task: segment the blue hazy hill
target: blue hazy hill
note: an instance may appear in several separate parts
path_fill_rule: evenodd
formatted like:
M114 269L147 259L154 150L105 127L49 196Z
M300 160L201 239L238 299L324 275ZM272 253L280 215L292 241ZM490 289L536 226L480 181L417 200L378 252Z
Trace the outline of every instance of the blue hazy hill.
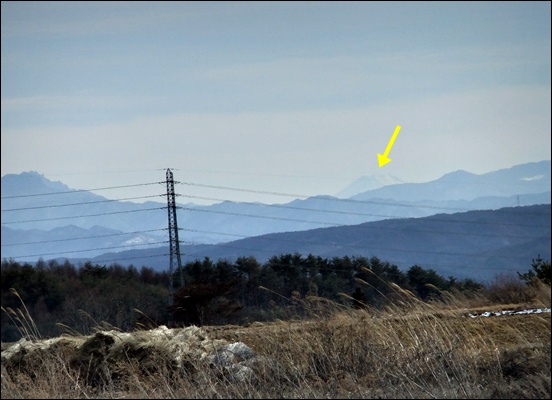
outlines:
M178 204L178 224L184 230L179 237L183 243L213 244L273 233L294 232L399 218L419 218L441 213L449 214L474 210L489 210L507 207L550 203L550 160L522 165L478 175L463 171L453 172L431 182L414 184L410 183L393 184L359 194L347 199L321 195L303 199L297 199L285 204L269 204L226 201L211 205ZM2 176L2 258L26 255L49 254L56 252L61 256L75 257L75 251L113 247L115 252L130 247L146 247L155 242L166 240L167 215L165 201L138 203L128 201L112 201L93 193L71 189L61 182L52 182L36 171ZM98 235L94 230L101 229L114 232L111 236ZM99 250L86 252L86 257L98 254ZM76 227L85 231L75 236ZM60 192L64 195L47 194Z

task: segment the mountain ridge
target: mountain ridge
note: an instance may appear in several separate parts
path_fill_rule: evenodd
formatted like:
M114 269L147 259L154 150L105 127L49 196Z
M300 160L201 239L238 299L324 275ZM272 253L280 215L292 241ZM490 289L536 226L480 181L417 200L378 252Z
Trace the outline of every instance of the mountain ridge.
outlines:
M335 197L342 199L349 198L355 195L371 190L395 184L406 183L398 178L392 175L384 174L376 174L374 175L366 176L366 175L359 178L335 194L334 198Z
M489 196L509 196L524 193L533 193L544 192L543 188L550 188L551 168L550 159L537 162L516 165L509 168L501 169L482 174L474 174L463 170L459 170L448 173L433 181L422 183L406 183L398 186L394 185L372 190L355 195L350 199L363 200L375 197L386 198L408 198L412 201L439 200L443 201L454 200L472 200L478 197ZM522 179L531 177L542 175L541 179L529 180Z
M1 178L1 192L9 191L11 196L17 195L21 196L30 195L30 196L45 193L51 193L54 191L69 191L73 190L60 181L53 181L48 179L42 174L36 171L26 171L19 174L7 174ZM40 191L41 186L44 186L52 191Z
M352 225L379 220L410 217L423 217L442 212L449 213L479 209L494 209L509 206L550 203L550 160L524 164L479 175L460 170L449 173L434 181L412 184L407 183L390 185L368 192L369 197L361 201L355 197L342 199L326 195L313 196L305 199L296 199L284 204L268 204L225 201L205 206L190 204L177 204L178 224L185 232L180 236L186 243L211 244L228 242L236 238L253 237L271 233L304 231L320 227ZM61 251L63 242L53 245L47 242L49 237L66 239L67 249L73 251L78 249L71 241L74 237L67 228L65 238L58 236L59 232L47 233L53 229L73 225L83 229L99 226L116 231L121 235L131 232L160 231L147 233L144 239L147 243L166 239L166 203L149 201L142 203L134 203L130 201L113 201L87 191L71 189L59 181L53 182L36 172L22 173L25 184L32 183L34 192L69 192L62 195L65 203L78 203L59 207L60 196L32 196L17 198L9 197L31 192L23 184L10 188L10 181L17 180L18 175L13 174L2 177L2 226L7 234L2 234L2 258L25 254L52 253L51 247ZM486 195L469 200L455 199L453 194L463 190L458 184L460 175L464 181L475 179L473 186L490 186L501 195ZM430 199L418 200L408 194L413 185L418 192L448 192L449 200ZM26 243L24 230L41 229L42 238L34 240L46 243L23 246L16 242ZM86 244L83 240L81 248L93 249L113 245L113 241L100 241L95 239ZM504 191L495 188L506 182L511 188L519 188L515 195L504 195ZM122 246L135 242L130 239L116 244ZM29 232L29 236L38 237L37 233Z
M286 253L311 254L325 258L351 256L377 257L390 262L405 270L415 265L433 269L441 275L484 280L490 280L501 274L527 271L532 259L538 256L550 260L550 249L551 233L550 226L551 204L501 208L497 210L479 210L450 214L437 214L427 217L394 219L369 222L357 225L320 228L304 231L266 234L260 236L240 239L216 245L183 245L181 249L183 263L204 258L233 260L238 257L254 256L259 262L265 262L271 257ZM168 256L155 258L156 254L168 254L168 246L143 250L131 250L118 253L107 253L91 259L92 262L106 263L111 260L132 258L133 265L150 265L157 269L166 269L168 265Z

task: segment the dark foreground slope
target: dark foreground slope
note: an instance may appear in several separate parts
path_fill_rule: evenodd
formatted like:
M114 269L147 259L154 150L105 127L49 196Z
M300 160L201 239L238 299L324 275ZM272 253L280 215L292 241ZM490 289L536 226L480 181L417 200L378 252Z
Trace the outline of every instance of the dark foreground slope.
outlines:
M351 310L332 312L307 320L282 321L241 326L168 328L164 326L129 333L101 330L90 336L68 335L46 340L24 340L2 348L2 398L369 398L550 398L550 313L480 318L472 318L465 313L434 305L412 304L408 310L394 307L382 314L375 314L369 310Z
M533 258L539 256L548 261L551 256L551 235L550 230L551 204L505 208L497 210L472 211L453 214L442 214L421 218L410 218L378 221L355 225L315 229L306 231L271 234L213 245L190 245L181 247L182 263L206 257L233 260L241 256L253 256L262 263L275 255L287 253L313 254L327 258L335 256L374 256L392 263L405 270L416 264L426 268L431 268L444 276L466 277L482 280L492 279L498 274L513 274L517 271L525 271ZM108 263L111 259L123 264L148 265L158 269L167 269L169 264L166 248L107 254L97 257L91 261ZM179 239L186 242L186 231L182 231Z

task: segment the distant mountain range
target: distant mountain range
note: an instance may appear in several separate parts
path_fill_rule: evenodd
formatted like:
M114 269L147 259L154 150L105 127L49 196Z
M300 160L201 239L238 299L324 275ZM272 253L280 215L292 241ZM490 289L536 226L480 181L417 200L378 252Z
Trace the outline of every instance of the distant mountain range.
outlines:
M349 198L355 195L371 190L378 189L385 186L396 184L404 183L402 180L394 176L385 174L381 174L382 175L363 176L352 183L348 186L337 193L335 197L343 199Z
M471 278L481 281L488 281L501 274L515 274L515 271L526 272L530 269L532 260L540 255L545 260L551 260L551 204L547 204L448 214L439 214L427 217L384 220L349 226L322 228L298 232L276 233L211 245L187 245L181 247L182 263L208 257L214 260L222 259L233 260L241 256L254 256L259 262L266 262L271 256L288 253L313 254L326 258L349 256L377 257L390 262L405 270L414 265L431 268L444 277ZM152 249L130 250L119 253L104 254L92 259L93 262L109 264L113 259L122 264L131 263L136 266L147 265L160 270L168 269L168 246Z
M472 210L490 210L507 207L550 203L551 191L550 176L551 164L550 160L519 165L479 175L461 171L453 172L433 181L425 183L394 183L379 187L387 182L396 182L396 177L378 176L367 179L363 178L343 190L340 194L354 193L351 197L342 199L330 196L317 196L295 200L285 204L272 204L233 202L227 201L207 206L191 204L178 204L178 224L182 230L180 236L181 244L214 244L274 233L309 231L315 228L327 228L400 218L419 218L441 213L450 214ZM2 201L2 258L14 258L31 261L43 254L45 259L61 257L75 258L100 256L107 252L118 252L130 249L157 247L167 239L166 202L135 203L128 201L113 201L89 192L73 190L60 182L54 182L35 172L27 172L17 175L6 175L1 179ZM377 188L358 193L354 192L362 189L363 182Z
M469 201L483 197L505 197L524 194L536 194L550 191L551 167L550 161L543 161L518 165L507 169L503 169L479 175L473 174L462 170L449 173L436 180L425 183L408 183L387 186L355 195L352 199L363 200L368 200L372 198L400 198L414 202L421 201L453 201L462 200Z

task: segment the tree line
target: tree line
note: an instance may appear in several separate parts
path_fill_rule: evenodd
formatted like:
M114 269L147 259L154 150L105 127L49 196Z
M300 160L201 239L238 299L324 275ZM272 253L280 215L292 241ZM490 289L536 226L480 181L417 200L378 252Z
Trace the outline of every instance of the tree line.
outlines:
M21 327L28 317L43 337L51 337L66 333L90 334L97 326L110 327L126 331L170 323L174 326L212 324L244 324L249 322L308 316L314 311L322 312L331 306L381 308L398 298L399 293L393 284L410 291L422 301L433 299L448 291L476 292L484 286L471 279L458 280L453 277L443 277L433 270L414 265L406 271L376 257L342 257L324 258L314 255L280 254L261 264L253 257L241 257L233 261L222 259L215 261L207 257L186 263L173 277L174 286L173 305L168 305L170 277L168 271L157 271L147 266L100 265L89 262L76 266L67 260L63 263L40 260L33 265L4 259L1 264L1 341L17 341L23 334Z

